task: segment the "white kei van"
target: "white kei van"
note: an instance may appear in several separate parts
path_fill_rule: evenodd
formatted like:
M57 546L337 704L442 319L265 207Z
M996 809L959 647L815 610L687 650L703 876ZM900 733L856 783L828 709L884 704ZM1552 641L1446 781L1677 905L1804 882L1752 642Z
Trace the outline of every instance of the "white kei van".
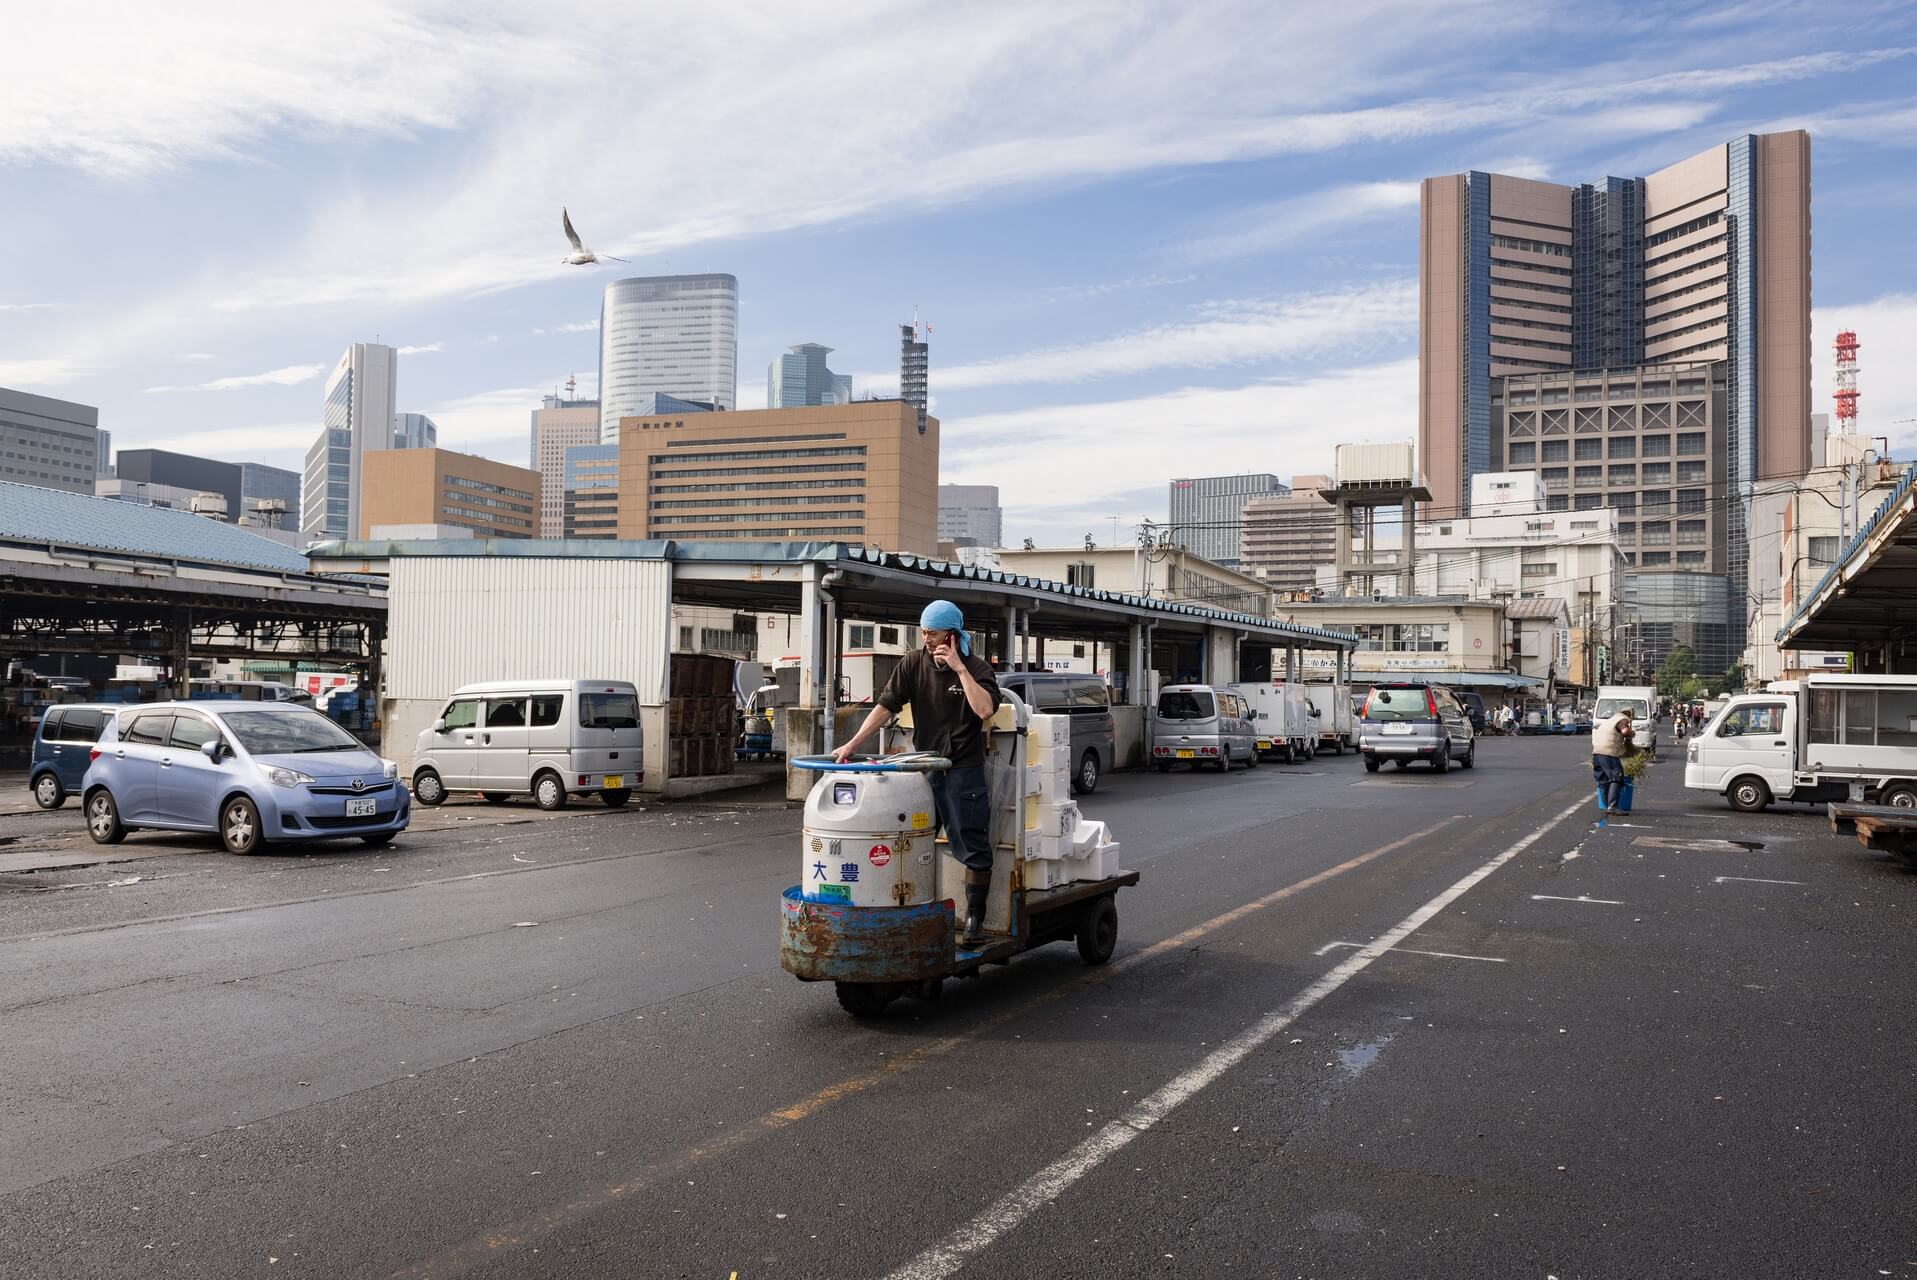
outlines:
M555 810L565 806L569 794L597 794L608 807L624 806L639 781L642 767L642 742L637 691L632 683L600 680L490 681L460 687L447 701L432 726L418 735L411 786L414 798L428 806L440 804L451 791L477 791L490 803L504 803L514 794L530 792L541 809Z

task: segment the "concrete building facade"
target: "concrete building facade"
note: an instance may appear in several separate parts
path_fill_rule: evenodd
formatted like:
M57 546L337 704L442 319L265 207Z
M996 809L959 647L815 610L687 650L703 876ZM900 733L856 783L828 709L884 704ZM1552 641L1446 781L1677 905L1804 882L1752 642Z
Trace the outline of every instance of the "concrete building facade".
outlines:
M593 443L568 448L564 455L562 536L568 539L616 539L618 533L619 446Z
M708 274L628 278L607 285L601 311L599 381L601 443L618 443L620 419L641 413L640 402L650 393L662 393L731 410L736 406L738 283L731 274Z
M767 408L780 408L849 403L852 397L852 377L848 374L836 374L827 367L826 360L832 349L816 343L803 343L793 346L787 353L775 358L768 369Z
M938 538L943 542L989 548L1000 547L1003 542L1003 514L997 486L940 484L938 488Z
M94 494L96 478L109 473L108 436L98 429L98 408L0 387L0 480L83 494Z
M901 400L863 400L844 405L712 414L663 415L622 419L619 434L619 530L621 538L805 540L854 542L893 551L933 555L937 544L938 422L930 417L921 433L916 408Z
M374 526L437 525L465 527L481 538L534 538L538 530L538 474L528 469L453 451L436 449L384 450L369 459L361 501L361 524L355 536L368 539Z
M1333 565L1336 555L1336 515L1320 495L1334 486L1327 475L1295 475L1285 495L1249 497L1242 506L1238 564L1239 570L1260 580L1280 595L1311 591L1316 584L1318 572Z
M532 411L529 450L530 467L540 475L540 515L538 537L557 538L565 535L566 453L573 448L601 443L598 399L568 399L550 394L543 398L541 408Z
M1172 540L1214 564L1236 566L1240 555L1240 537L1243 505L1252 498L1283 497L1290 489L1273 474L1248 473L1236 475L1173 479L1169 482L1168 519Z
M1145 556L1136 548L1078 547L1064 548L1007 549L997 552L1003 571L1090 589L1120 592L1239 613L1268 617L1272 612L1270 589L1258 578L1205 560L1190 551L1175 548Z
M378 343L354 343L343 352L324 386L322 428L306 458L302 481L300 530L313 539L348 538L364 525L358 507L368 455L391 449L394 436L398 350Z

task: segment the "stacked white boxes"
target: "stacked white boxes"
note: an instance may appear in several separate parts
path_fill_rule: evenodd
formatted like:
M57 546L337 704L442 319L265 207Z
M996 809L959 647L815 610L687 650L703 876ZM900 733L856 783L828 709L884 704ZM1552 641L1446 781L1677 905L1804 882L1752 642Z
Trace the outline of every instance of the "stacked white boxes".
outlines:
M1104 823L1085 818L1071 797L1071 719L1064 716L1034 715L1028 728L1021 873L1026 889L1047 889L1079 881L1102 879L1118 873L1119 846Z

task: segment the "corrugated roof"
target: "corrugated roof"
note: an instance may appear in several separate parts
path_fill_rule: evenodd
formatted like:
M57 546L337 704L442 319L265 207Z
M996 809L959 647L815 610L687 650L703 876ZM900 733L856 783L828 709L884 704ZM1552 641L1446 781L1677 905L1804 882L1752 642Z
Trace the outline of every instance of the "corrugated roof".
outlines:
M43 546L52 545L194 563L236 566L307 575L312 570L302 552L236 526L187 512L9 482L0 482L0 540Z
M1554 619L1562 613L1568 613L1568 608L1561 599L1553 598L1516 599L1507 603L1505 609L1508 618L1517 619Z

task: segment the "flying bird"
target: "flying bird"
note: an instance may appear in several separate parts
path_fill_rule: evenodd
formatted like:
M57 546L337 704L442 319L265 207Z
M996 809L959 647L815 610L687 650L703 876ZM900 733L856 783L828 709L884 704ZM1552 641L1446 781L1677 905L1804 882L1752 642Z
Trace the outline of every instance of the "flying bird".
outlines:
M570 221L569 212L562 206L562 223L564 232L572 247L573 252L560 260L566 265L586 265L606 261L620 262L624 263L630 261L610 255L596 254L585 247Z

